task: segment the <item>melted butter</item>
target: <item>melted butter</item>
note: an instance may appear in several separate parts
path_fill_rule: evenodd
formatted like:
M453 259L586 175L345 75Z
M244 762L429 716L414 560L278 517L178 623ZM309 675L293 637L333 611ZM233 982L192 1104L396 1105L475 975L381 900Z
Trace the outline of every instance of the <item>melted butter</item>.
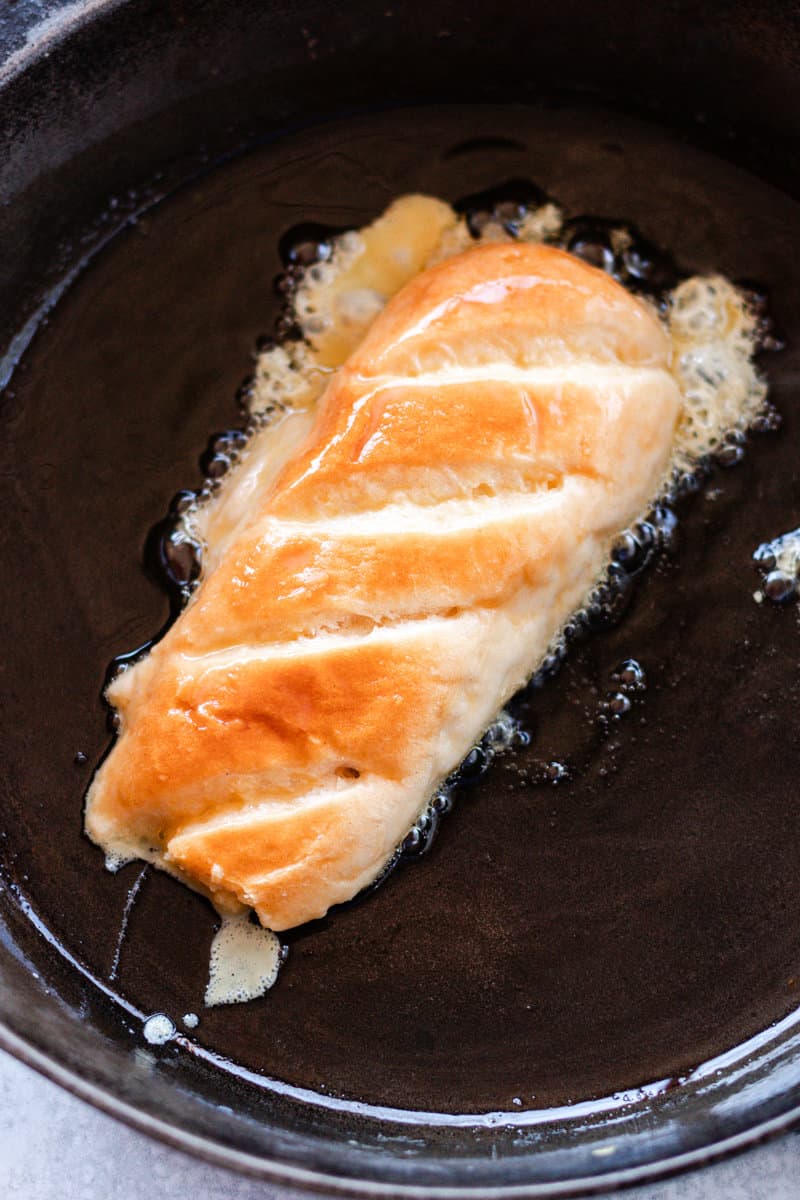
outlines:
M417 273L475 245L465 219L440 200L414 195L399 198L370 227L335 238L331 260L308 268L296 293L293 312L306 342L290 355L284 347L271 348L259 357L251 404L254 415L289 397L302 397L303 406L314 406L332 372L348 358L388 300ZM734 431L743 433L764 410L767 390L753 363L756 336L755 321L742 292L723 276L691 276L670 293L663 322L672 342L672 369L684 400L669 470L671 475L693 469ZM517 240L536 243L557 237L562 225L561 211L552 203L530 211L518 227ZM500 223L488 222L478 242L514 241Z
M317 403L331 377L358 345L389 299L418 273L477 244L464 217L435 197L412 195L399 198L370 226L335 237L329 260L307 267L294 293L289 317L302 329L303 341L273 346L258 357L250 401L254 431L238 462L211 497L189 509L180 520L185 536L203 544L203 571L211 571L252 514L252 503L266 488L311 428ZM755 322L743 294L722 276L693 276L669 293L661 318L672 344L671 368L684 400L668 471L659 495L664 495L675 480L692 471L732 433L744 433L766 409L766 386L753 365L756 340ZM252 923L246 913L228 913L213 941L205 1003L210 1006L245 1001L264 994L276 981L281 961L280 944L275 934ZM533 243L557 238L562 225L561 211L550 202L528 213L517 229L517 239ZM489 221L481 231L479 242L515 240L500 223ZM156 850L147 856L171 870ZM500 753L509 739L503 735L493 748ZM492 728L506 733L501 716ZM210 897L221 911L225 897ZM129 857L122 847L119 860Z
M361 230L347 233L338 238L331 262L314 265L305 274L295 296L294 310L300 325L312 348L316 364L328 369L340 366L358 345L372 322L390 298L430 263L445 238L458 224L458 217L448 204L429 196L411 195L396 200L374 223Z
M152 1015L144 1022L142 1031L145 1039L150 1045L163 1045L170 1041L176 1032L175 1024L168 1016L162 1013L157 1013Z
M256 430L238 462L210 501L192 507L183 516L183 535L204 546L204 570L212 570L252 513L252 496L261 494L310 430L317 403L333 373L356 348L385 304L416 274L477 244L464 218L442 200L422 195L400 196L372 225L335 237L331 257L306 269L294 294L290 316L303 333L303 341L270 347L258 357L250 403ZM693 471L732 434L745 432L766 409L766 386L753 365L757 325L743 293L722 276L692 276L669 293L662 321L673 345L671 367L684 401L662 495L674 480ZM557 206L548 202L528 212L518 227L516 240L534 243L557 238L564 222ZM482 229L478 242L515 241L501 224L491 221Z
M264 994L276 981L281 961L281 944L274 933L253 923L246 914L224 916L211 945L208 983L205 994L205 1006L215 1006L252 1000Z
M764 411L767 389L753 363L756 331L754 319L741 292L723 276L699 277L694 275L671 292L668 316L668 328L673 348L672 370L682 393L684 404L678 427L673 455L673 468L693 470L700 459L717 449L725 437L733 433L744 433Z

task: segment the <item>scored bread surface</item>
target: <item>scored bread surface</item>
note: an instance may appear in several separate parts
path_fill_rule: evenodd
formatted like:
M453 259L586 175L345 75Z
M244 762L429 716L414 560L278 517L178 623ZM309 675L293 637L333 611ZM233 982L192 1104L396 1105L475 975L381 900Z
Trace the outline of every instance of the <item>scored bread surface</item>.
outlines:
M443 778L454 769L512 693L532 674L568 616L581 605L607 560L610 542L654 497L667 465L682 400L669 368L670 343L654 314L605 274L550 246L493 244L473 249L419 274L395 296L330 383L300 445L291 439L279 468L251 474L245 513L181 616L148 655L114 680L107 694L120 713L120 737L92 783L87 802L86 831L112 854L150 858L210 896L222 911L252 905L264 925L279 931L318 917L376 878Z

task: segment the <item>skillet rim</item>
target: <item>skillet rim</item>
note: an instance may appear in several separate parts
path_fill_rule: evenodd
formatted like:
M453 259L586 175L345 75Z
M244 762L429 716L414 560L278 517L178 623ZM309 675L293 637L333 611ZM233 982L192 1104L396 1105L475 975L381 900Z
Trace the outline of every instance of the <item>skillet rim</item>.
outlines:
M783 1113L738 1133L662 1160L621 1169L595 1176L555 1182L490 1186L456 1186L384 1184L364 1179L345 1179L260 1157L223 1145L142 1112L57 1061L0 1019L0 1048L20 1062L104 1114L165 1145L214 1166L226 1168L249 1177L328 1196L382 1198L389 1200L517 1200L528 1198L597 1196L649 1182L660 1181L734 1156L789 1131L800 1118L800 1099Z

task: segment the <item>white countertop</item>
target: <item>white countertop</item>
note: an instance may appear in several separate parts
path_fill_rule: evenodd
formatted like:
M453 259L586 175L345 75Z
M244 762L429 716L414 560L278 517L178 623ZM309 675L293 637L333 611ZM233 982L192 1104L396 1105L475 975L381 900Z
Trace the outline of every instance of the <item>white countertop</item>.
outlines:
M233 1175L228 1171L193 1160L117 1123L0 1052L0 1179L5 1195L18 1200L142 1200L181 1200L186 1196L200 1200L297 1200L299 1193ZM617 1194L624 1200L800 1200L800 1131L783 1136L744 1155L666 1182Z

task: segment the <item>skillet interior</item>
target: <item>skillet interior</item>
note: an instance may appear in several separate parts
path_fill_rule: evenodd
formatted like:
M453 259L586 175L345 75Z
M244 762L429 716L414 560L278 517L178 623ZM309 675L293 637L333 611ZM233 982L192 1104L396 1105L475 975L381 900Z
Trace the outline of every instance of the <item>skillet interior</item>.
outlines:
M195 1008L212 918L201 902L158 876L144 885L119 981L132 1007L127 1013L45 943L20 911L20 893L88 970L106 979L130 874L111 880L76 831L85 774L71 764L77 749L98 756L105 738L96 694L106 660L156 629L165 605L130 553L173 489L193 479L193 461L210 430L231 422L232 394L255 337L266 328L277 233L301 216L357 224L410 185L456 195L527 168L570 207L630 215L692 264L769 278L787 332L798 302L784 268L798 242L795 205L746 174L691 152L680 134L666 135L562 101L527 112L499 109L363 117L266 147L131 227L70 292L3 399L5 508L16 515L4 531L6 662L5 744L5 1018L12 1032L159 1123L168 1137L207 1136L209 1153L238 1152L344 1176L404 1183L495 1185L572 1178L667 1158L737 1134L791 1108L796 1045L787 1025L718 1074L697 1072L686 1083L587 1111L574 1106L519 1128L513 1115L465 1126L423 1118L378 1117L324 1092L399 1106L466 1112L556 1105L679 1074L791 1011L795 953L792 784L798 773L786 727L796 633L793 613L760 614L749 603L748 553L760 539L792 526L791 350L769 365L788 425L781 439L756 445L745 468L727 478L712 517L694 510L672 578L648 581L631 622L591 646L535 709L540 745L564 746L571 687L585 699L620 657L650 642L655 657L639 749L621 748L622 782L610 789L592 776L571 792L532 793L520 809L519 781L505 768L452 817L431 857L393 879L374 899L297 938L281 989L252 1009L203 1017L200 1041L248 1065L322 1093L310 1102L221 1071L180 1041L157 1053L143 1049L138 1012ZM520 33L500 22L476 86L477 13L396 14L395 41L353 7L327 43L321 16L247 10L172 12L116 5L7 87L10 201L2 215L15 254L4 261L3 319L15 330L49 285L108 233L132 183L163 190L203 162L252 134L314 118L336 94L339 106L445 96L533 99L513 52ZM642 106L680 107L694 85L668 92L658 43L609 46L585 13L566 56L560 26L536 23L528 14L543 65L537 87L601 85L600 57ZM744 136L725 151L790 187L785 124L763 90L760 114L773 120L769 142ZM760 46L744 7L721 29L740 78L758 86ZM441 77L401 87L402 37L437 48ZM58 132L30 96L47 97L52 66L73 103ZM730 738L746 748L733 760L705 722L719 701L702 682L711 664ZM502 136L525 147L477 145L457 156L442 154L465 137ZM726 75L704 100L727 100L744 127L748 124ZM97 103L114 61L116 104ZM156 66L158 35L165 35L172 74ZM82 97L94 97L93 119L79 128ZM118 205L78 241L114 194ZM694 670L701 678L671 694L671 684ZM613 1131L615 1155L596 1157ZM642 33L618 23L623 41ZM661 27L662 49L678 30ZM676 735L684 752L663 749Z

